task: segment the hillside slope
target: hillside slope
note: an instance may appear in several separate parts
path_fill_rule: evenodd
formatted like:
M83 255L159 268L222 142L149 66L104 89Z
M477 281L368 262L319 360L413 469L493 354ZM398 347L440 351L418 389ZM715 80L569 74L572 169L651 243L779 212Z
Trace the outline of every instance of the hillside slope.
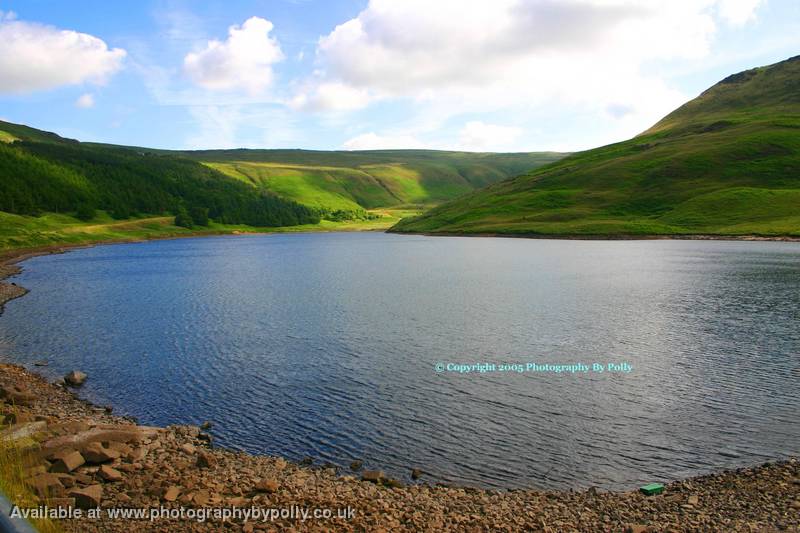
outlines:
M195 152L180 152L185 156L200 161L228 175L308 206L331 210L352 210L409 205L431 205L450 200L479 188L531 170L560 159L563 154L549 152L496 154L418 150L339 151L326 152L302 150L212 150Z
M660 234L777 235L800 235L800 56L788 60L729 76L677 110L640 135L627 141L578 153L527 174L501 182L434 209L418 217L400 221L392 231L419 232L567 235L656 235Z

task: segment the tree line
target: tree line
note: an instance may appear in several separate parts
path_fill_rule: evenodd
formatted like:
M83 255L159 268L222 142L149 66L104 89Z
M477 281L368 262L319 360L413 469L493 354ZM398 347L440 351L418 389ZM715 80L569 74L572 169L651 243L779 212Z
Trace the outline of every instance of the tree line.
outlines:
M11 144L0 143L0 210L23 215L37 215L43 212L69 213L84 219L91 219L96 209L106 210L113 218L124 219L139 215L160 215L171 213L184 225L207 225L210 220L222 223L268 227L318 223L321 215L313 209L244 184L198 162L172 155L164 155L132 149L67 143L61 144L18 141Z

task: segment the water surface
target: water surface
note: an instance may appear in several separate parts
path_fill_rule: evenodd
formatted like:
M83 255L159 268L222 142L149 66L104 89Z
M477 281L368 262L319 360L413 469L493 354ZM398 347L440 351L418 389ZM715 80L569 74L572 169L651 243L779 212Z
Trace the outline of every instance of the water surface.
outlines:
M16 282L32 290L29 295L9 303L0 321L0 357L13 362L51 361L43 371L53 378L77 367L91 376L82 394L148 424L213 422L216 442L227 447L346 465L355 458L402 478L414 466L431 473L430 480L482 486L558 488L597 486L616 489L800 454L800 244L764 242L650 241L575 241L405 236L373 233L217 237L102 246L28 260ZM437 373L437 364L507 363L631 363L631 373Z

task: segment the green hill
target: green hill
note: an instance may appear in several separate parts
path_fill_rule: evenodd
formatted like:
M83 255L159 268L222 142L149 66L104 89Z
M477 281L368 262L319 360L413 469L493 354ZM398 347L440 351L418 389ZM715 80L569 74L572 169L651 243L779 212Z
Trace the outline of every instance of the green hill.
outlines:
M413 218L401 220L391 231L418 232L566 235L648 235L671 234L762 235L800 235L800 56L770 66L757 68L729 76L672 113L641 135L623 142L578 153L518 177L494 184Z
M519 174L560 159L564 155L556 153L475 153L420 150L334 151L329 152L297 150L212 150L193 152L181 152L185 156L200 161L232 177L298 202L328 212L334 211L357 212L369 209L409 205L428 206L450 200L481 187Z

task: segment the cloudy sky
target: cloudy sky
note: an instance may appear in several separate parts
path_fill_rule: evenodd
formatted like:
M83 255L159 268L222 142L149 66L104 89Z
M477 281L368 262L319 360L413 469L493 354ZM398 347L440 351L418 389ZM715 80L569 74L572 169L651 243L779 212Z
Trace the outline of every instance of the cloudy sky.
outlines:
M0 0L0 119L22 123L78 139L165 148L296 147L318 149L425 148L492 151L578 150L618 141L634 135L726 75L800 54L800 3L796 0L370 0L80 1Z

